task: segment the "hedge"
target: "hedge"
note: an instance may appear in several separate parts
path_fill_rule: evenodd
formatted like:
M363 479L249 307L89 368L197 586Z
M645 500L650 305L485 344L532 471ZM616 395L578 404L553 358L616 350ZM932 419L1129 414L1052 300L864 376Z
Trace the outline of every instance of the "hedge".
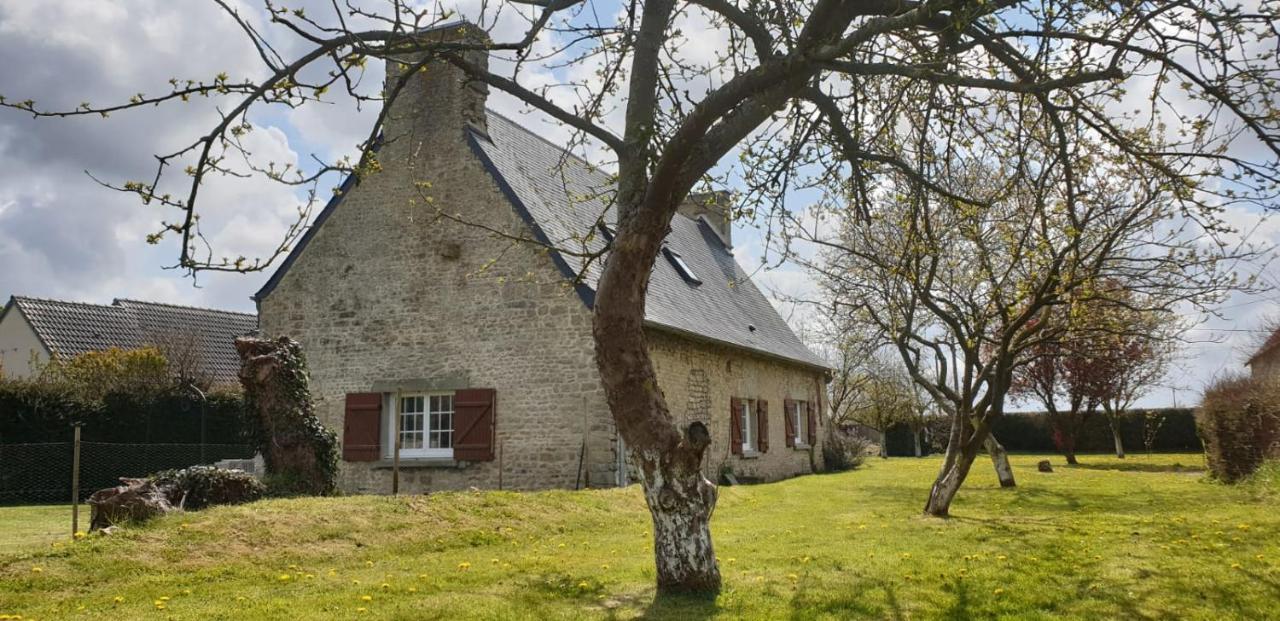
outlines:
M1131 409L1120 416L1121 436L1127 453L1139 453L1146 450L1143 438L1143 412L1164 414L1164 421L1156 435L1152 450L1160 452L1198 452L1203 450L1193 410L1189 408ZM994 434L1007 450L1016 452L1057 453L1047 412L1019 412L1005 414L995 419L992 426ZM1100 412L1088 418L1077 444L1077 453L1114 453L1114 444L1111 429L1106 417ZM890 429L886 439L890 456L914 456L911 431L903 424Z

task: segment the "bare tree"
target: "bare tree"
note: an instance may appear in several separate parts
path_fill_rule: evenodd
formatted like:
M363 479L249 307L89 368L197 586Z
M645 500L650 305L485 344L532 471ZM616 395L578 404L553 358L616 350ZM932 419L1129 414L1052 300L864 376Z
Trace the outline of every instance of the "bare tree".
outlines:
M701 424L678 429L659 390L645 341L643 322L649 274L677 207L692 188L712 177L744 177L738 216L781 214L786 197L797 187L830 181L846 204L870 205L877 179L891 174L957 200L945 163L957 152L999 145L1012 155L1025 135L1005 122L1012 117L1034 117L1045 135L1044 163L1005 172L1059 178L1063 218L1076 219L1087 173L1062 167L1083 157L1125 157L1160 171L1185 205L1264 199L1277 179L1280 123L1274 109L1276 8L1243 11L1224 0L1154 0L1112 4L1054 0L905 0L762 2L751 0L658 0L599 3L588 0L524 0L483 2L475 24L522 18L524 34L513 37L449 37L422 33L455 18L451 11L401 0L337 3L313 12L267 4L265 18L241 12L240 4L214 0L241 28L263 62L261 75L175 79L160 94L139 94L124 102L49 108L18 96L0 105L40 117L106 114L209 97L219 102L221 114L190 144L160 156L154 177L114 186L172 211L151 241L176 235L177 268L245 272L265 268L272 258L221 257L200 237L201 182L218 175L258 175L312 189L331 173L371 174L378 169L375 145L402 137L382 134L391 104L429 63L440 61L558 121L615 157L617 228L598 285L593 309L597 364L617 427L637 464L653 520L659 589L713 591L721 584L708 526L717 492L698 467L710 440ZM313 105L328 96L384 105L356 159L285 170L254 158L241 141L253 111ZM962 454L987 435L985 413L975 419L967 396L952 443ZM950 455L929 512L943 515L968 466ZM916 127L912 142L951 150L938 159L908 157L899 128ZM684 52L691 37L708 37L708 29L724 41L712 58L691 58ZM371 88L358 80L370 58L393 64L386 85ZM1127 88L1154 91L1141 114L1113 109ZM534 65L558 77L570 65L590 66L589 77L550 84L526 69ZM1072 145L1074 126L1108 146L1107 153L1085 155ZM1006 385L1008 368L1002 357L982 380ZM276 249L281 253L303 229L309 210L304 204L299 221ZM1001 306L1011 326L1038 309ZM909 358L920 344L904 336L898 345ZM287 39L300 51L286 58L277 42ZM165 182L174 171L185 171L180 190ZM967 337L997 334L984 328L956 330ZM937 299L919 295L902 301L932 305ZM491 71L482 60L488 55L505 60ZM902 221L890 232L907 235L912 221ZM1225 149L1238 141L1250 141L1255 150ZM1169 115L1178 123L1167 136L1162 119ZM960 372L987 368L973 359ZM992 205L975 197L957 205ZM835 157L848 165L821 166ZM1057 289L1058 276L1041 283Z

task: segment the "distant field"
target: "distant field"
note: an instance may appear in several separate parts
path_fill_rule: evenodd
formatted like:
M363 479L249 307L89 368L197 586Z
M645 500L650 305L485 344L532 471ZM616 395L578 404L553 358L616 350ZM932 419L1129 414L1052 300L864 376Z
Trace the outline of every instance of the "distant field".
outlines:
M444 493L427 496L276 500L174 516L113 536L49 544L65 527L65 507L0 508L0 614L21 614L26 619L353 619L612 618L1167 619L1272 619L1280 617L1280 484L1274 479L1230 488L1204 479L1199 455L1133 456L1127 460L1083 455L1080 467L1067 467L1056 456L1054 474L1035 472L1036 456L1013 456L1020 487L1001 491L987 462L980 462L954 507L955 518L944 521L919 516L938 458L874 460L856 472L805 477L769 485L723 488L713 525L726 588L716 600L654 599L649 521L638 489L529 493Z

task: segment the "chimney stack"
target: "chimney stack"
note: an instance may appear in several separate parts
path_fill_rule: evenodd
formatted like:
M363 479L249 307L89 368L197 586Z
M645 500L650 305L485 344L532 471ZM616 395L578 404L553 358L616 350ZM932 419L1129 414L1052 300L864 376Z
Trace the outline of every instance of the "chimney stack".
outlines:
M440 58L425 65L420 75L409 81L401 91L386 124L387 138L414 133L422 140L429 139L438 131L453 132L456 137L468 124L487 134L485 106L489 87L482 81L471 79L465 71ZM426 42L467 42L480 43L489 41L487 33L476 25L461 20L420 31L415 35ZM395 86L402 72L421 62L421 54L387 60L385 90L388 94ZM488 52L483 50L458 52L467 62L485 71L488 67Z
M732 248L730 209L732 205L732 192L722 190L699 193L690 193L676 211L694 220L703 219L721 239L726 247Z

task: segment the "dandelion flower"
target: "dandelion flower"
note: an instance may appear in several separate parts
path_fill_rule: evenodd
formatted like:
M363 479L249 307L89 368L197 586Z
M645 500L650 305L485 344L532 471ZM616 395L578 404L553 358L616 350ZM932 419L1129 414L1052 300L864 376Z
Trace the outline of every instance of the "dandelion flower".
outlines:
M359 613L365 613L367 612L367 608L363 607L359 607L355 610Z
M44 569L43 568L38 566L35 566L31 568L31 572L34 573L38 574L43 573Z
M787 578L793 582L798 580L798 575L794 573L790 573L792 574L788 574Z
M1242 566L1238 563L1232 563L1231 566L1232 569L1240 569L1241 567Z
M86 533L82 531L77 531L72 535L76 539L82 539L86 537Z
M117 604L122 603L124 602L124 598L121 596L116 596L113 598L113 602Z
M162 596L158 599L161 601L167 602L170 601L171 598L168 596Z
M578 588L584 590L589 588L589 583L585 581L583 581L578 584Z
M998 561L1003 561L1007 560L1007 557L1004 555L998 555L997 558Z
M410 586L412 587L408 587L408 592L412 593L416 593L418 588Z
M1004 589L1000 588L996 588L995 590L994 588L993 594L998 596L1004 593Z
M371 595L362 595L360 599L365 602L371 602L372 600L373 599Z
M391 585L385 582L380 585L381 590L389 590L391 587Z
M286 582L290 580L291 578L290 574L285 573L287 574L281 574L278 576L278 580L282 582Z
M428 575L426 574L419 574L418 577L419 579L426 580L428 577Z
M358 585L360 584L360 580L356 579L354 579L350 582L354 585Z
M373 567L374 564L372 560L367 560L365 563L366 567Z
M607 570L609 569L609 565L607 564L603 564L599 567L603 570ZM731 563L735 560L733 559L729 559L729 562Z
M1246 531L1250 529L1250 525L1248 524L1242 524L1244 523L1237 525L1237 529L1244 531Z
M463 571L467 570L471 567L471 563L465 561L458 564L458 569Z

